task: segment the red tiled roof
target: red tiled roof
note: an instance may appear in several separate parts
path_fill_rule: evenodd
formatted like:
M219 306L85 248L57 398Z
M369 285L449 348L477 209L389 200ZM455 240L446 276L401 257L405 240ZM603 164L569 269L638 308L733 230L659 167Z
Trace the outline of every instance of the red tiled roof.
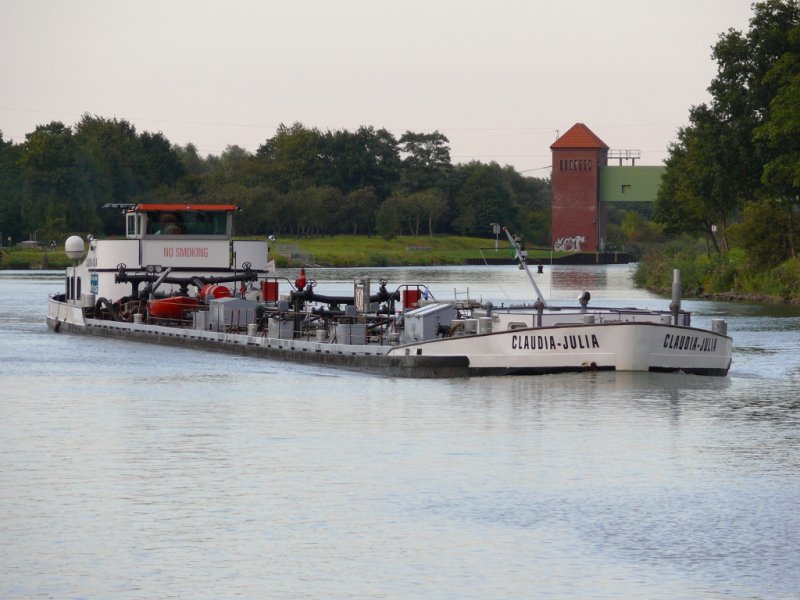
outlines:
M551 149L564 149L569 148L592 149L606 149L610 148L583 123L576 123L550 146Z

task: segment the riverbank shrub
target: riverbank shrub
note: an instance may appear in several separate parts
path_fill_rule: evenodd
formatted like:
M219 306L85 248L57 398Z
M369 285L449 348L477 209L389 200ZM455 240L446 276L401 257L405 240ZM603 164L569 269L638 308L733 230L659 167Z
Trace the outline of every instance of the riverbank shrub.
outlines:
M652 246L646 251L637 265L633 275L633 281L636 286L652 290L661 293L667 293L671 290L673 269L681 270L681 281L684 292L695 293L702 289L702 278L701 273L703 268L698 262L698 258L704 250L697 242L686 235L657 246Z
M764 297L770 299L785 301L800 301L800 259L795 258L785 262L773 269L756 268L743 272L738 279L737 291L755 297Z
M739 273L746 269L747 263L747 254L741 249L737 248L725 253L716 253L701 255L696 258L698 294L707 290L717 293L732 291L737 287L737 278Z
M632 279L636 286L665 294L670 293L673 268L681 269L682 293L690 298L711 295L744 299L800 302L800 259L794 258L772 268L765 268L757 261L753 261L743 248L735 248L726 253L716 253L698 252L698 245L678 248L674 242L657 249L651 249L637 265Z

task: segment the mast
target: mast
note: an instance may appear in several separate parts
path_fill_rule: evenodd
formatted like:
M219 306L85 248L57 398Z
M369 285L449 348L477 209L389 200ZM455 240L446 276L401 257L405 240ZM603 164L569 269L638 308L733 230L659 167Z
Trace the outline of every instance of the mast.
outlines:
M508 238L510 243L515 250L515 256L525 271L531 284L535 291L538 301L541 302L544 307L548 306L530 271L524 254L520 246L511 234L507 227L503 227L503 230Z

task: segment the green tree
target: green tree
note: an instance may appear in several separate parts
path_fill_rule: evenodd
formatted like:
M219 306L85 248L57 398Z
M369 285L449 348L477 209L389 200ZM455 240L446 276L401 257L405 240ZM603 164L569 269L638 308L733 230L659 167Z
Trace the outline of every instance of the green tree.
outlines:
M402 199L396 196L391 196L381 204L376 215L376 227L379 234L385 239L390 240L400 234L402 229L401 224L401 209Z
M125 120L109 119L85 114L74 128L74 138L77 146L76 165L79 175L86 184L86 197L84 201L89 209L103 219L103 229L106 233L123 234L123 227L118 215L113 211L99 211L106 203L130 203L139 194L156 184L147 173L151 163L146 159L142 144L133 126Z
M3 238L0 242L0 246L6 246L9 236L14 240L20 240L23 236L22 214L21 210L23 194L23 181L21 172L18 166L23 153L23 146L10 141L4 142L2 132L0 130L0 228Z
M279 211L281 196L276 190L265 186L248 187L250 203L244 210L243 220L248 222L247 228L242 230L251 235L267 235L281 231L281 220ZM234 199L229 196L228 200Z
M178 154L171 145L168 139L161 133L142 132L139 139L143 156L142 165L144 170L145 188L151 190L163 186L170 186L175 184L186 172Z
M774 253L777 258L793 258L797 256L797 215L800 204L800 26L795 26L787 35L790 49L782 55L764 77L766 83L777 85L777 91L770 104L769 117L755 131L755 140L763 145L767 159L764 165L761 180L766 192L767 211L776 212L781 216L771 223L785 222L785 227L772 227L768 238L776 234L784 238L784 244L777 244L785 251ZM756 228L758 223L752 222Z
M390 197L389 200L399 218L400 222L404 223L409 235L416 237L419 235L420 226L424 218L424 209L420 202L420 198L419 194L413 194L397 193Z
M664 224L666 233L673 235L684 233L703 235L716 252L727 250L727 224L745 199L746 188L737 186L737 180L731 175L738 171L737 158L738 154L735 143L726 144L727 124L720 122L705 105L692 109L690 117L692 125L678 130L678 142L670 146L670 155L666 162L667 169L657 196L654 209L654 217L656 221Z
M655 217L664 224L668 233L701 232L716 250L727 250L727 226L743 205L765 195L786 194L787 166L794 164L786 155L793 151L784 144L783 130L791 137L789 122L796 118L797 105L791 85L796 74L797 28L800 23L800 4L792 0L768 0L755 3L749 31L745 34L732 29L719 37L712 54L718 65L718 71L709 88L712 98L710 104L693 107L690 112L690 125L680 130L677 143L671 146L664 180L656 202ZM793 231L791 223L784 230Z
M65 232L99 232L101 228L90 177L92 170L85 165L91 165L91 159L81 149L70 128L59 122L53 122L47 125L37 127L34 132L27 135L24 150L19 162L23 181L22 212L22 224L28 234L46 229L49 235L53 234L52 228L55 223L65 223Z
M435 225L446 215L448 208L447 200L443 192L437 189L431 189L412 195L418 208L426 222L429 237L433 237Z
M403 155L401 180L400 184L404 192L417 192L432 188L447 189L447 181L452 168L450 156L449 139L438 131L427 134L421 134L408 131L400 137L399 145Z
M397 139L385 129L376 130L372 127L361 126L355 133L343 130L325 135L325 160L320 183L338 188L344 195L358 189L372 188L381 199L389 196L399 177L401 164Z
M474 161L456 168L453 178L453 200L455 215L454 224L457 232L463 235L484 235L491 223L496 222L512 227L517 225L515 218L517 209L513 193L503 169L496 163L485 164Z
M317 128L309 129L298 122L289 127L280 124L275 135L259 147L256 153L256 157L262 167L261 171L264 183L284 193L294 190L302 190L320 183L323 169L327 162L326 146L323 134Z
M383 220L385 229L386 224L403 223L411 236L418 237L423 224L427 225L428 233L432 236L435 222L446 212L447 205L443 195L439 190L433 189L410 194L400 193L394 194L380 207L393 218Z
M133 126L125 120L107 119L85 114L74 128L75 139L89 160L85 166L89 178L96 184L95 201L98 207L104 202L127 202L136 194L146 188L144 155L140 141Z
M549 180L525 176L508 165L502 169L503 175L510 188L515 212L509 224L515 231L523 231L530 245L550 247L550 207L551 193Z
M342 231L354 235L361 233L371 234L375 227L376 221L376 215L379 205L379 198L372 188L360 188L352 191L343 198L340 213L340 223Z
M341 216L342 196L339 190L330 186L318 187L314 186L305 190L306 201L310 203L311 207L305 216L310 225L310 233L314 235L325 235L341 232Z
M182 166L184 173L189 176L194 175L201 175L207 173L209 169L206 163L200 156L196 145L189 143L184 146L174 146L173 149L177 156Z
M783 201L775 199L764 199L747 203L743 209L741 222L731 227L731 237L740 246L748 250L748 259L751 266L755 269L763 271L786 259L791 256L790 240L798 235L798 225L796 221L787 221L785 213L786 208ZM791 235L787 235L787 225L794 227Z
M254 160L254 155L242 147L235 145L228 145L220 157L220 169L222 177L227 181L247 182L252 183L252 167Z

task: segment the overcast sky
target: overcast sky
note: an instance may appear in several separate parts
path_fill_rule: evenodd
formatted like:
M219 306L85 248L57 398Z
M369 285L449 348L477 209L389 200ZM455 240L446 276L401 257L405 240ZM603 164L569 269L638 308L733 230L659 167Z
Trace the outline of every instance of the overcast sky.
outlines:
M85 113L129 120L140 131L162 132L174 144L194 143L202 154L221 154L229 144L255 151L283 123L301 122L310 128L355 130L363 124L391 130L398 138L406 131L444 133L450 141L453 162L496 161L535 176L549 176L550 144L576 121L585 123L613 149L641 149L643 164L661 164L678 127L686 124L689 106L709 100L706 89L717 70L710 51L719 34L731 28L747 31L751 10L750 0L316 0L70 0L0 0L0 127L5 139L19 142L38 125L56 120L72 125Z

